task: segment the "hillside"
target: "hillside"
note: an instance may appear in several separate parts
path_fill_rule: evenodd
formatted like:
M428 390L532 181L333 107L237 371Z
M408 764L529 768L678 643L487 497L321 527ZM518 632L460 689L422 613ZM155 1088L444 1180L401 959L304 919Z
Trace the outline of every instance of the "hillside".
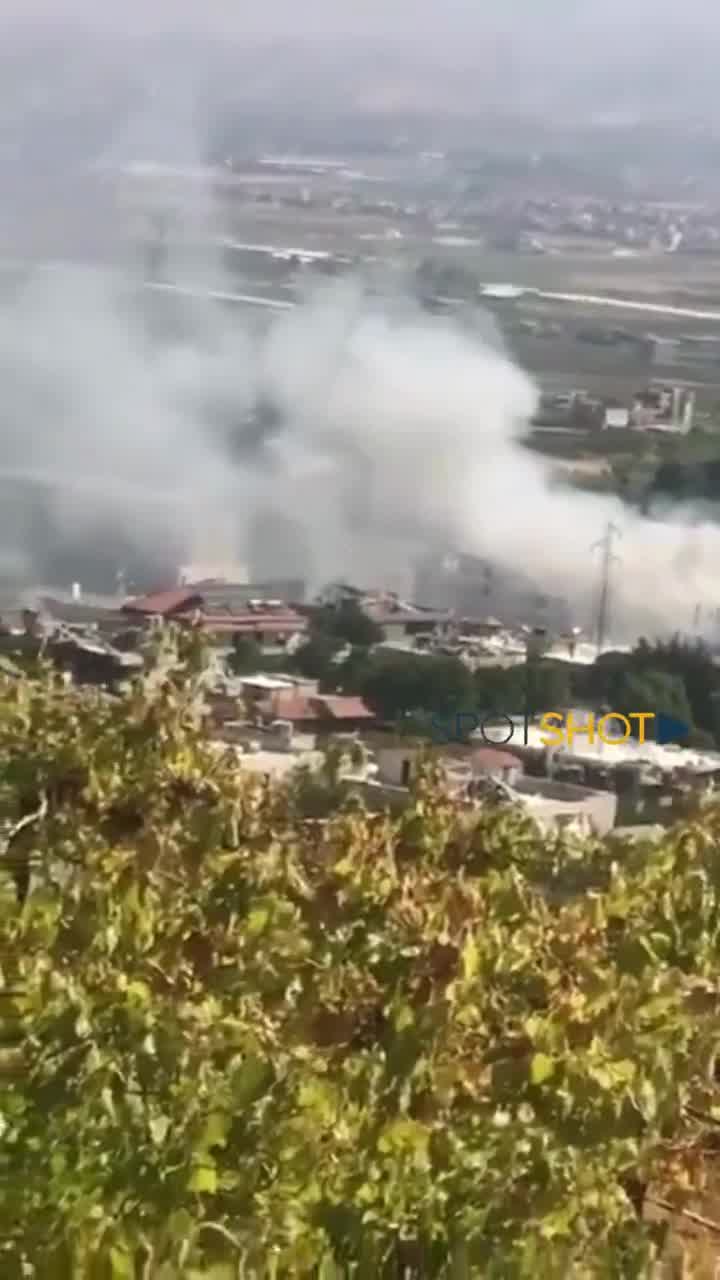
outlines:
M654 1275L653 1260L667 1249L667 1221L697 1229L692 1213L712 1218L720 1097L717 1081L720 811L708 810L655 845L547 843L530 822L505 808L459 811L428 773L418 785L414 805L398 819L371 817L352 804L319 824L302 817L307 778L284 788L253 781L202 741L196 677L204 658L193 644L122 698L68 688L48 671L0 678L0 816L5 824L5 875L0 903L0 1274L8 1277L145 1279L287 1277L610 1277ZM318 780L332 801L333 771Z

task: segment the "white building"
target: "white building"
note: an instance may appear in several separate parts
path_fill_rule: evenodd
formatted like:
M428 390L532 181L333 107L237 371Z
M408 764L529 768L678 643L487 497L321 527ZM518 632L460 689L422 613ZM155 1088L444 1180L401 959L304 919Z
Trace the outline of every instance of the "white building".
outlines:
M630 425L630 410L622 407L617 408L613 407L606 409L603 424L603 429L628 429Z
M552 752L556 758L603 765L638 764L646 763L668 773L680 769L698 774L709 774L720 770L720 752L698 751L673 744L658 744L653 741L640 742L633 738L623 741L620 733L618 742L603 742L596 733L592 743L587 736L578 733L571 744L560 747L547 747L545 740L548 735L539 725L531 724L528 728L528 746ZM582 713L574 712L575 725L582 725ZM612 731L609 725L604 737L612 737Z
M632 425L637 429L683 434L689 433L694 423L695 403L695 392L681 385L672 387L652 388L636 396L630 415Z
M544 831L572 828L580 832L602 836L612 830L616 819L618 802L616 794L541 778L522 778L522 764L511 753L488 748L466 756L453 757L440 761L445 769L450 791L467 793L468 786L483 777L492 781L500 788L509 803L515 804L533 818ZM405 788L412 783L418 763L427 748L409 741L377 750L378 781L386 786Z

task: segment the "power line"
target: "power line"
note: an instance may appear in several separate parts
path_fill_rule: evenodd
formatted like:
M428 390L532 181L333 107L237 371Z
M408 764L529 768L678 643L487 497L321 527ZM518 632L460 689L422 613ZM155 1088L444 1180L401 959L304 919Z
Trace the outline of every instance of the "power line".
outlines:
M614 554L613 549L614 539L623 537L620 531L612 522L608 522L605 535L599 542L594 545L593 550L601 549L603 553L601 584L596 622L597 651L599 656L603 651L610 621L610 578L613 563L619 563L619 557Z

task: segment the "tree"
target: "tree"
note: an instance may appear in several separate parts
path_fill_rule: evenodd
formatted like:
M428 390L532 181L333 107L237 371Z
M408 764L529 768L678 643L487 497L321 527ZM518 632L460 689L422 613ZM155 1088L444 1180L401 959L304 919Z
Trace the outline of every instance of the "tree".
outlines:
M372 669L375 660L371 652L365 648L353 647L343 662L336 665L334 673L336 690L341 693L351 694L360 692L364 686L368 671Z
M689 503L693 501L717 501L720 497L720 458L712 458L699 461L665 461L659 466L651 483L648 497L651 502L654 498L672 499L678 502Z
M677 698L686 699L689 706L689 715L683 718L716 737L718 729L718 696L720 692L720 672L706 646L700 641L689 641L679 637L652 643L642 638L632 653L617 652L604 655L592 668L588 668L582 677L583 690L586 695L601 701L613 701L627 674L644 676L650 673L654 681L659 674L667 675L674 684L661 688L662 696L677 705ZM681 682L684 694L670 692L671 688L678 690Z
M570 706L573 700L571 675L567 668L550 662L542 661L505 668L482 668L475 674L475 686L477 703L482 709L507 715L518 715L523 713L527 702L530 712L535 715L548 711L563 710Z
M395 720L407 712L426 709L426 687L424 675L421 669L425 659L391 653L379 654L368 663L361 673L358 691L372 708L384 719Z
M311 619L311 626L314 635L326 636L355 647L368 648L380 642L383 638L382 628L364 612L355 600L341 600L337 606L325 605L316 610Z
M475 701L472 677L463 664L453 658L420 656L410 654L380 653L373 656L361 672L358 690L372 708L386 719L394 720L409 712L423 711L444 716L454 712L473 710Z
M337 678L337 669L334 665L334 660L341 647L341 642L321 633L314 633L294 654L290 665L292 669L307 679L316 680L332 689Z
M505 668L498 666L478 669L474 677L475 700L478 707L486 711L512 715L521 714L525 703L526 678L523 666Z
M262 650L253 637L237 636L234 641L233 651L230 656L229 663L234 673L238 675L246 675L257 672L262 668L263 662Z
M646 1276L659 1249L662 1227L642 1220L644 1190L682 1210L715 1140L716 973L720 894L716 865L720 812L711 808L655 846L628 846L545 838L522 813L490 807L465 814L445 793L431 767L421 775L408 810L395 819L340 804L325 822L308 822L293 810L293 783L269 785L199 738L201 652L191 637L175 655L162 636L155 670L122 698L70 688L42 667L28 680L0 674L0 818L21 837L11 848L32 872L28 900L18 906L11 876L0 880L0 1269L7 1277L184 1280L347 1277L433 1279ZM328 762L328 786L338 778L335 755Z
M541 662L530 667L530 686L532 697L532 706L536 712L544 712L548 710L565 710L573 704L573 690L570 670L566 664L555 664L551 662Z
M691 710L691 721L700 728L717 735L718 724L715 699L720 691L720 673L706 645L699 641L689 641L678 636L651 644L642 639L631 657L633 668L642 671L650 670L663 672L682 680Z
M672 717L692 728L692 712L682 679L662 671L644 670L618 673L612 685L612 710L625 715L630 713L647 711Z
M419 265L416 271L415 283L420 298L430 300L439 295L470 301L476 301L478 294L478 275L455 262L444 261L440 259L425 259Z

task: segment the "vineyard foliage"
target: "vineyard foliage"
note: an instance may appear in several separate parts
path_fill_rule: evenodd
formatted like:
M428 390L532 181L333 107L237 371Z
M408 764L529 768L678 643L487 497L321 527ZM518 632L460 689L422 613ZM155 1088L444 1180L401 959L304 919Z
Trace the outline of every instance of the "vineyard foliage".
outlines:
M0 806L9 840L0 882L0 1275L48 1280L229 1280L233 1277L401 1278L637 1277L647 1274L662 1240L638 1210L647 1184L682 1203L720 1107L714 1064L720 1038L720 817L711 809L652 847L549 840L514 810L461 811L445 798L430 770L419 780L409 811L393 819L340 804L326 822L303 820L289 787L253 779L203 740L198 721L199 654L192 648L120 698L68 687L51 671L0 677Z

